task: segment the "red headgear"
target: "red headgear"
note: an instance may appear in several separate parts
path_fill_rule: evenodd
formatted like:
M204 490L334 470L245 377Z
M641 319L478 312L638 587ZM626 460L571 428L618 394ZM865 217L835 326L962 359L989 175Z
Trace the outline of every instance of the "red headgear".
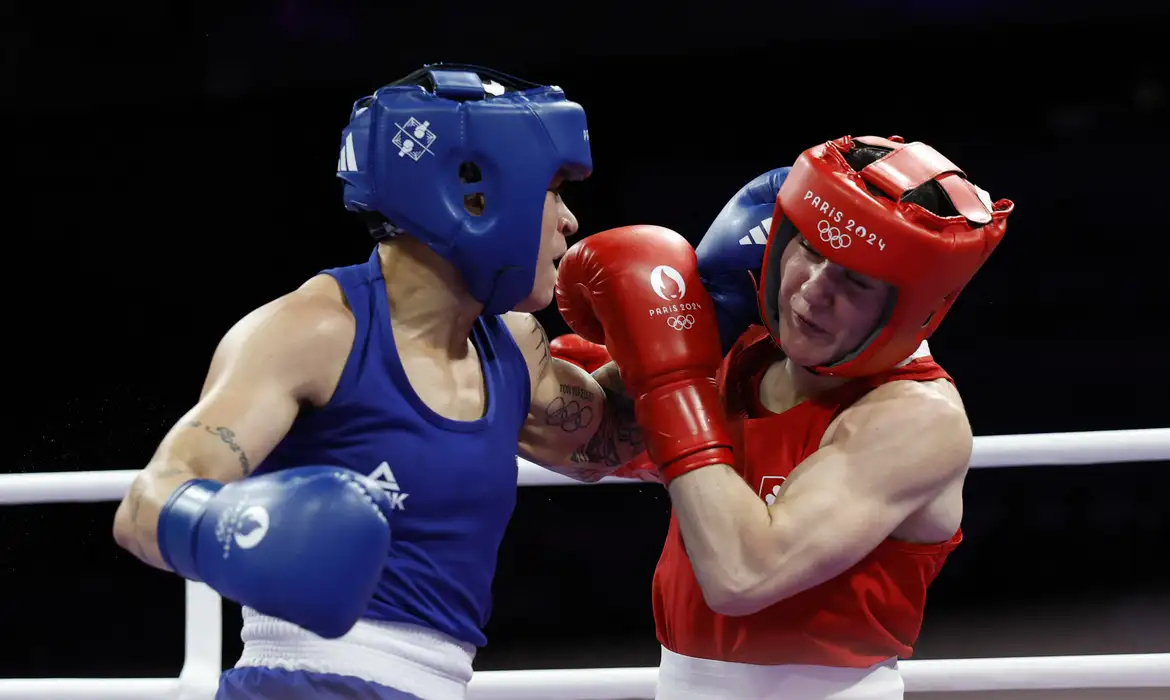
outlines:
M830 365L808 368L817 373L845 377L864 376L884 371L907 359L939 325L961 291L1001 241L1014 203L1004 198L992 204L988 194L965 179L965 173L931 147L919 142L905 144L900 137L845 137L805 150L792 168L778 193L759 286L760 316L779 345L777 300L782 252L794 235L802 234L809 245L828 261L894 286L892 301L874 332L860 346ZM900 201L905 193L929 181L937 182L960 215L947 217L936 215L918 205ZM859 144L893 149L858 172L849 165L844 156ZM866 189L869 184L887 196L877 196Z

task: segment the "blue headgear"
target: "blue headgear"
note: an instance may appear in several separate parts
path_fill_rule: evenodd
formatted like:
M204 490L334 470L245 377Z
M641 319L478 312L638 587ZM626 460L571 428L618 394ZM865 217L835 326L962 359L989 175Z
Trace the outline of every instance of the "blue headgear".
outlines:
M592 171L592 162L586 116L581 106L566 99L560 87L535 85L489 69L463 65L431 64L355 102L343 137L336 175L345 182L343 197L346 208L366 216L377 239L404 233L420 240L456 266L471 294L490 315L508 311L531 293L535 275L546 191L559 171L568 179L585 179Z

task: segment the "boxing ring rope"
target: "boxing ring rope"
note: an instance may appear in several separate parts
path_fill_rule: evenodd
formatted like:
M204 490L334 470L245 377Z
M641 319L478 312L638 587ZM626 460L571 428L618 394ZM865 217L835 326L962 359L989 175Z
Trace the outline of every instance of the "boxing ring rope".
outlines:
M901 661L907 692L1170 687L1170 654L1144 654ZM185 661L178 679L0 679L0 700L212 700L222 666L222 605L218 594L204 584L186 582ZM976 437L971 464L972 468L1170 461L1170 428ZM617 700L654 697L656 667L478 672L471 683L469 697L473 700L545 700ZM119 501L124 496L137 470L0 475L0 505ZM519 486L583 485L519 459ZM644 483L633 479L607 478L598 483Z

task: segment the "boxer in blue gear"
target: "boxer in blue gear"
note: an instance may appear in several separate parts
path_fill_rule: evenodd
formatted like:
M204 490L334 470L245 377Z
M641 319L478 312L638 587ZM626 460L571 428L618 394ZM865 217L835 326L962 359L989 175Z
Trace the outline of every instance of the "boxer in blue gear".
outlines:
M578 224L558 192L563 182L589 177L592 166L585 112L559 88L532 84L483 67L430 65L356 102L342 135L337 166L345 207L362 220L377 242L368 262L326 270L239 320L218 343L198 402L168 432L116 511L115 541L146 563L207 584L243 607L243 655L220 679L220 700L339 698L450 700L465 697L476 649L484 645L497 552L516 500L517 454L580 481L595 481L643 450L629 402L602 387L621 386L611 365L591 374L549 355L549 340L531 313L550 304L559 259Z

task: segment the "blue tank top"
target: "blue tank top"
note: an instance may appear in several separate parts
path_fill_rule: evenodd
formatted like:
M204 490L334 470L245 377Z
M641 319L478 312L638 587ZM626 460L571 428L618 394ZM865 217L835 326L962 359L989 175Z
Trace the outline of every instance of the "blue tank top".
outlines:
M338 280L357 323L354 343L335 392L326 406L303 409L286 437L257 469L256 474L305 465L333 465L355 470L376 480L393 500L391 548L378 589L366 613L366 618L422 625L479 647L487 643L482 629L491 614L491 589L500 544L516 504L518 435L530 407L530 380L525 360L500 316L481 316L474 325L471 340L479 356L485 380L486 410L479 420L464 422L447 419L430 410L413 390L401 364L391 328L389 307L376 248L367 263L322 271Z

